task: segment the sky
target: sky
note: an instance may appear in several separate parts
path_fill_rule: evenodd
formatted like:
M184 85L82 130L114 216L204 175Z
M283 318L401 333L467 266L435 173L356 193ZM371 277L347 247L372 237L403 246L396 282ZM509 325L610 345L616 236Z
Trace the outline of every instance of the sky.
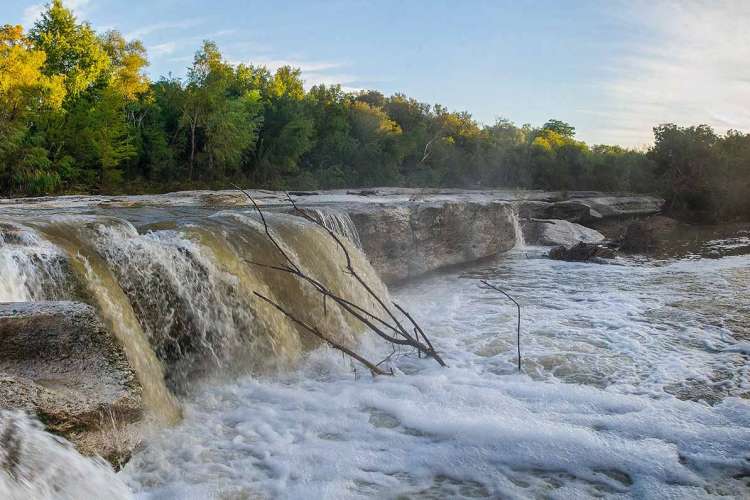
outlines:
M722 133L731 128L750 133L750 0L679 1L657 0L606 1L352 0L307 1L190 0L66 0L80 19L89 21L98 32L116 28L128 38L140 38L149 50L149 75L155 79L168 74L183 77L203 39L215 41L228 61L267 65L271 69L288 64L301 68L307 85L340 83L345 89L376 89L388 95L399 91L426 103L440 103L452 110L470 112L480 123L491 124L500 117L522 124L540 125L552 117L575 125L578 138L590 142L644 148L653 141L652 127L665 121L685 125L707 123ZM0 23L32 25L44 5L39 0L0 0Z

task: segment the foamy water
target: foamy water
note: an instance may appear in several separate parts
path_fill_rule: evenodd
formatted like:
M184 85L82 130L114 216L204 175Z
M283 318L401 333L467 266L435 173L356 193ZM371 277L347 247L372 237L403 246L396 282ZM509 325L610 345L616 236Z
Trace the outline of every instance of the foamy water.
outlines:
M398 376L373 378L327 348L314 351L299 369L281 377L249 377L197 388L185 403L185 422L151 439L149 447L137 455L120 475L140 498L418 498L581 498L601 496L616 498L671 498L742 497L750 494L750 385L748 350L750 306L750 257L621 265L574 264L539 258L537 249L505 256L497 265L427 279L396 291L393 295L412 310L446 355L450 367L442 369L430 361L401 356L393 361ZM511 293L522 304L523 375L515 372L515 308L499 293L478 288L478 279L487 279ZM373 358L385 352L375 345L363 347Z
M132 500L133 496L130 490L112 470L109 464L100 459L85 458L76 451L71 444L44 431L38 422L19 412L0 411L0 497L4 500L76 500L100 498L111 500Z

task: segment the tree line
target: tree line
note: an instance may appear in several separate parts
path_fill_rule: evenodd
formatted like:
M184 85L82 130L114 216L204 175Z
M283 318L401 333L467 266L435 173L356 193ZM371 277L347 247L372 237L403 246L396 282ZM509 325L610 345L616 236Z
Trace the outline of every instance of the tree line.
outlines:
M78 21L60 0L53 0L30 30L8 24L0 28L0 193L7 196L84 192L149 192L202 187L220 188L233 183L273 189L308 189L396 185L420 187L510 187L567 190L654 192L663 194L674 212L687 211L711 217L750 216L750 135L732 131L720 136L706 125L687 127L665 124L654 128L654 144L647 152L607 145L589 145L576 139L574 126L554 119L537 128L504 120L482 127L466 112L453 112L440 105L428 105L399 93L388 97L377 91L345 92L339 85L316 85L306 91L300 70L286 65L272 72L267 67L227 63L216 44L206 40L198 50L185 78L165 77L150 82L144 71L149 62L143 44L111 30L99 35L88 23Z

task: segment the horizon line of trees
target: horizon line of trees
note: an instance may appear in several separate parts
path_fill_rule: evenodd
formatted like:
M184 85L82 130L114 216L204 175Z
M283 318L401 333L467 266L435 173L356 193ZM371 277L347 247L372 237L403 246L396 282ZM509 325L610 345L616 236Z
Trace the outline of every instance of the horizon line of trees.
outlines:
M184 79L167 76L152 83L144 73L149 61L141 41L127 41L117 30L97 34L89 23L79 22L60 0L53 0L30 30L8 24L0 28L0 194L5 196L90 192L149 192L198 187L226 187L230 182L272 189L308 189L399 185L418 187L509 187L566 190L625 191L662 194L675 212L688 211L711 218L750 217L750 135L732 130L721 136L707 125L684 127L665 123L654 128L655 143L647 152L607 145L589 145L575 138L575 127L554 118L540 127L518 126L503 118L488 126L481 126L466 112L452 112L440 105L428 105L398 93L388 97L377 91L344 92L339 85L317 85L305 90L299 69L286 66L272 72L262 66L229 64L212 41L204 41Z

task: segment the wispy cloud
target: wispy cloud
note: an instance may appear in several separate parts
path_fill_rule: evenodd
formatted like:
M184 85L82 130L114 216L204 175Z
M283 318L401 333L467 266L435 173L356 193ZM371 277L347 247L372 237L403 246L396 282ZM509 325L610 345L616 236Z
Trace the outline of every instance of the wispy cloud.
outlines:
M247 62L256 66L265 66L271 71L275 71L284 66L291 66L299 69L303 72L319 72L339 68L343 65L341 63L320 61L311 61L288 59L262 58L254 58Z
M163 43L154 45L148 47L148 52L151 56L158 57L173 54L177 48L177 44L174 42L167 42Z
M341 73L340 70L344 69L345 65L340 62L307 60L296 58L286 58L256 57L244 62L247 64L251 64L255 66L264 66L273 72L284 66L290 66L301 70L301 75L307 88L320 84L329 85L340 84L345 91L354 91L362 89L356 85L360 80L357 76L346 73Z
M185 50L193 51L198 49L203 40L213 40L230 35L236 32L235 30L223 30L215 32L180 38L152 45L147 47L149 55L154 58L159 58L181 52ZM169 61L186 60L192 60L192 56L182 56L174 58L170 58Z
M162 31L180 29L185 29L197 26L203 22L199 19L187 19L173 22L164 22L156 23L140 27L127 33L124 35L126 39L130 40L144 37L153 33Z
M24 9L22 20L23 26L27 28L31 27L39 18L46 7L45 3L39 3L30 5ZM90 0L63 0L63 4L72 10L76 16L80 18L85 16L85 8L90 4Z
M646 37L629 47L628 55L609 67L611 77L602 84L611 104L601 111L605 116L601 122L609 124L596 131L596 141L636 145L652 142L651 127L659 123L672 122L685 125L707 123L722 132L731 128L750 131L750 12L750 2L743 0L727 0L712 2L639 2L633 5L628 13L629 19L638 19Z

